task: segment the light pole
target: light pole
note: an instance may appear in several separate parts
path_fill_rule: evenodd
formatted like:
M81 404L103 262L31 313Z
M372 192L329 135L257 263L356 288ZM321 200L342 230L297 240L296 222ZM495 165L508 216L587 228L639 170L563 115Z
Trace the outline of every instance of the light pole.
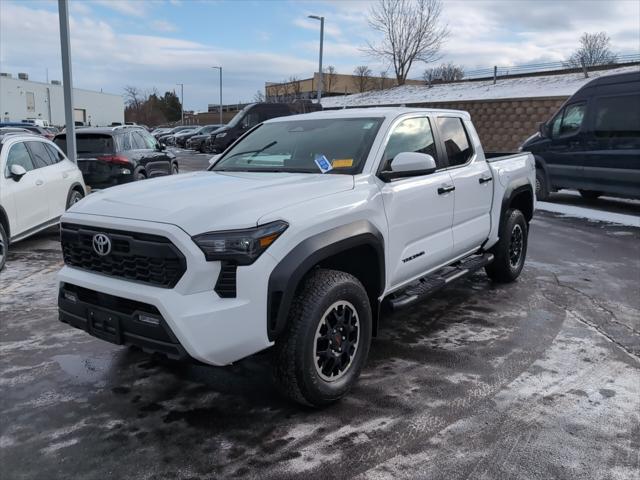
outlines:
M76 143L75 134L75 125L73 115L73 96L72 69L70 47L69 24L69 9L68 0L58 0L62 62L64 100L66 135L67 155L70 160L77 163Z
M319 63L319 79L317 93L317 101L320 105L323 83L322 58L323 54L323 47L324 25L324 16L309 15L308 18L315 19L320 21L320 40Z
M219 120L220 124L223 124L222 115L222 67L220 66L213 66L212 69L219 69Z
M183 94L183 90L184 84L182 83L175 84L181 86L181 125L184 125L184 111Z

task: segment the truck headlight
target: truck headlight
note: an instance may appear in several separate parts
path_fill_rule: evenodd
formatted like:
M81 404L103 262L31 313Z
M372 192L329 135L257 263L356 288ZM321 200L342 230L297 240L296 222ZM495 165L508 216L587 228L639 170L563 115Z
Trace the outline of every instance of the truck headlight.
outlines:
M215 138L222 138L226 136L228 134L225 132L217 134L216 133Z
M284 221L276 221L253 228L238 230L232 230L216 232L208 232L194 236L193 240L203 252L207 261L217 261L226 260L235 261L239 265L248 265L254 262L288 227L288 223Z

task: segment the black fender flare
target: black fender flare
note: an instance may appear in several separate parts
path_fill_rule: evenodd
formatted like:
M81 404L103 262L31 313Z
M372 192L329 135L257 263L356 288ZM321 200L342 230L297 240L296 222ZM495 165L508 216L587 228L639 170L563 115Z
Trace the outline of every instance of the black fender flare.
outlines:
M499 226L501 227L506 212L516 196L524 192L531 194L532 200L531 211L533 214L533 200L535 197L534 191L531 185L526 178L523 178L510 184L505 191L505 194L502 201ZM524 212L526 216L526 212Z
M376 253L378 264L379 277L378 282L378 296L384 291L385 281L384 237L376 227L368 221L363 220L334 228L310 237L304 240L296 246L278 263L271 273L268 282L267 309L267 333L270 341L276 340L285 328L290 307L298 286L308 272L318 263L335 255L355 247L366 246L372 247ZM374 329L377 322L378 308L378 298L370 298L374 323Z

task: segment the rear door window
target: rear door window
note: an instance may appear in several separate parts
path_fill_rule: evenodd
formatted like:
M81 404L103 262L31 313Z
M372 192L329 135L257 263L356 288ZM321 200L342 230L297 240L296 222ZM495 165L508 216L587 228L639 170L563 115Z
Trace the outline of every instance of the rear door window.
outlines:
M25 168L26 172L33 170L35 168L29 152L25 144L23 143L17 143L11 147L8 153L7 157L7 161L5 171L5 177L8 178L10 177L10 170L12 165L19 165Z
M471 158L473 154L473 150L470 143L469 138L461 118L455 117L438 117L437 120L438 129L443 141L447 155L449 166L453 167L466 164Z
M608 97L601 97L596 100L594 129L596 137L607 138L617 137L630 138L640 138L640 94L633 94L629 95L624 95Z
M144 139L140 132L134 131L136 132L131 132L132 144L132 148L138 150L143 150L148 148Z
M49 144L43 144L53 161L55 163L59 162L65 159L61 152L60 152L53 146Z
M43 142L33 141L29 141L31 142L26 142L32 158L33 162L35 168L41 168L52 165L56 163L51 157L47 151Z

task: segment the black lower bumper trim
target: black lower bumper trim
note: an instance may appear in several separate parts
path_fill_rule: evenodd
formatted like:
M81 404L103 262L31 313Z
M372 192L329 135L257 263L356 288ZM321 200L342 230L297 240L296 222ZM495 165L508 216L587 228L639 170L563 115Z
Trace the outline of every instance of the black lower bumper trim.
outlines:
M119 345L131 345L136 346L149 353L159 353L173 359L182 360L190 360L191 358L181 345L156 308L150 305L94 291L70 284L63 284L60 289L58 298L59 316L60 321L85 331L95 337ZM157 321L157 324L149 323L150 320Z

